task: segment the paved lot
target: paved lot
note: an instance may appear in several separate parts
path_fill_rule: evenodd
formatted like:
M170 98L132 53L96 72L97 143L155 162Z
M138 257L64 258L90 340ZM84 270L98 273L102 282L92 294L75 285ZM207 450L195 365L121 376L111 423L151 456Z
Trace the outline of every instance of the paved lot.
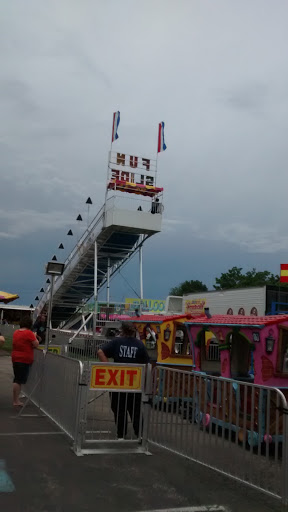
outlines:
M254 491L195 463L164 450L152 448L153 456L137 455L104 455L76 457L71 450L69 441L47 418L31 416L17 419L11 403L11 366L9 357L3 354L0 358L0 463L0 488L4 489L3 479L4 471L1 478L1 468L5 464L7 473L16 489L12 492L0 492L0 510L7 512L58 512L123 511L132 512L177 509L184 510L190 507L192 511L205 512L204 506L213 505L221 506L232 512L274 512L282 510L279 503L260 493ZM35 414L35 409L31 405L27 409L27 414Z

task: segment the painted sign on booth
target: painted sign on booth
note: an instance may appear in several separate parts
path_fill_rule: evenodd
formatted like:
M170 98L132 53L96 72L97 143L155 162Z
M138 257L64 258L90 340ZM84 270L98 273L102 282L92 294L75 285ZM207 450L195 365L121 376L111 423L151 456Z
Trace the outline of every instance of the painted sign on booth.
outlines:
M205 298L203 299L190 299L185 301L185 313L187 314L189 313L193 315L197 315L203 313L206 306L206 300Z
M53 345L49 345L48 348L48 352L51 352L59 355L60 353L61 355L61 346ZM43 350L45 349L45 345L40 345L39 344L38 349Z
M111 364L103 365L98 365L91 366L90 389L113 390L118 391L125 390L125 391L142 392L142 375L143 367L134 365L126 366L116 366Z

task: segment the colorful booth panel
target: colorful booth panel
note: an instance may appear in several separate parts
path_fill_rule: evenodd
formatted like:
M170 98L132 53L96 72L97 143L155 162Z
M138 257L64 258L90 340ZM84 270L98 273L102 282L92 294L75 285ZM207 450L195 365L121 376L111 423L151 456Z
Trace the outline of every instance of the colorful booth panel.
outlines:
M163 192L163 188L147 185L135 183L119 180L112 179L108 184L108 190L116 190L129 193L146 196L153 197L159 193Z
M193 367L193 350L189 334L189 330L186 325L187 320L192 316L182 315L170 317L159 315L144 315L138 319L134 318L130 320L134 322L140 338L145 343L148 350L155 350L154 360L159 364L178 366L184 366L190 369Z

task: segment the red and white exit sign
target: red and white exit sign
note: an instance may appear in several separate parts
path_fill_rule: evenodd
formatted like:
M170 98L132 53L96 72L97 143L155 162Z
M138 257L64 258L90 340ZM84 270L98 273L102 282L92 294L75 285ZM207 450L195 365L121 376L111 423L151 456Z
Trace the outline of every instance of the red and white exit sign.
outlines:
M112 390L117 391L127 391L142 392L143 367L134 365L126 366L118 366L111 364L104 365L100 364L91 366L90 389Z

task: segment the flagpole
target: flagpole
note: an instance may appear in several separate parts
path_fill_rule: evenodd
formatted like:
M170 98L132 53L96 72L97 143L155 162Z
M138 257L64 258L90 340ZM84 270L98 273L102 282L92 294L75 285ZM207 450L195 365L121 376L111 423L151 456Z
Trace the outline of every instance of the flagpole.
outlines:
M275 312L277 314L279 314L280 304L281 293L280 289L281 283L281 263L280 266L280 274L279 278L278 293L278 306Z
M112 149L113 139L114 118L114 113L113 112L112 123L112 133L111 138L110 151L108 152L108 156L107 173L106 186L105 193L104 212L104 217L106 220L106 205L108 193L109 172L109 166Z
M157 150L156 162L156 166L155 181L155 186L156 188L157 180L158 164L158 152Z
M112 125L112 134L111 139L110 152L112 151L113 137L114 120L114 114L113 112Z
M159 122L158 125L158 136L157 140L156 157L156 165L155 182L155 186L156 188L157 181L158 165L158 160L159 150L158 152L159 144Z

